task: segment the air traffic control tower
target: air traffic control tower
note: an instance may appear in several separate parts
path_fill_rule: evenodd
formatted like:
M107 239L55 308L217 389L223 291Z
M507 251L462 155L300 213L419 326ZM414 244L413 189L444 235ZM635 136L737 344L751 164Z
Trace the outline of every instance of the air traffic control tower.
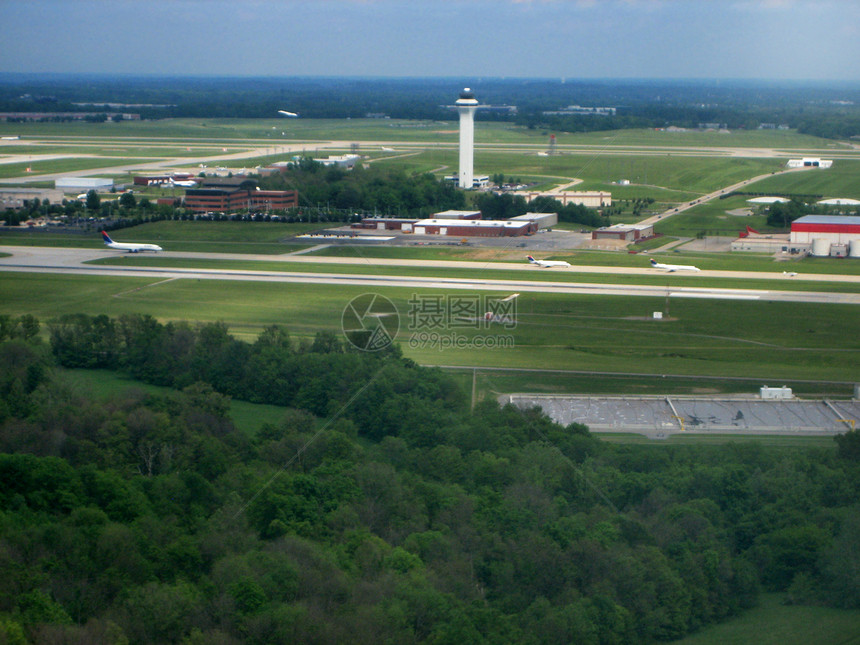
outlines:
M474 159L474 114L478 107L478 102L469 88L464 88L455 104L460 116L459 149L459 164L458 187L466 189L472 189L474 181L473 165Z

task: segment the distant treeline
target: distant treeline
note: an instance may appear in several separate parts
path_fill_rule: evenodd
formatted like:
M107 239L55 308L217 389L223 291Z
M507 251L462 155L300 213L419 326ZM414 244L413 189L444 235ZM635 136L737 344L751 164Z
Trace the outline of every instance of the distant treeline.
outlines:
M860 608L860 506L860 432L847 432L832 449L772 448L754 442L667 446L603 443L578 424L560 427L536 410L524 412L489 400L471 409L462 388L441 371L419 367L393 350L377 354L351 351L329 333L298 343L280 326L269 327L251 344L231 338L223 324L161 323L147 316L77 316L49 322L50 345L40 341L38 320L0 316L0 640L12 643L368 643L641 643L672 640L754 607L760 588L781 592L786 602ZM138 389L104 398L56 372L55 364L111 369L172 388L152 395ZM237 430L229 416L230 395L285 405L282 420L249 436Z
M254 78L157 78L86 76L48 77L0 74L0 112L104 111L105 115L121 111L139 114L146 119L177 117L216 118L276 118L279 110L288 110L309 118L363 118L368 116L449 121L457 118L451 107L463 86L470 86L482 104L517 107L517 111L487 110L478 112L478 119L511 121L534 128L572 132L674 126L694 128L707 123L723 124L732 129L785 125L813 135L834 138L860 137L860 90L857 86L729 81L636 81L626 80L488 79ZM545 115L571 105L618 108L614 116Z
M259 178L261 188L269 190L298 190L301 209L309 207L335 211L344 214L346 219L353 213L358 212L405 217L427 217L433 213L451 209L460 210L466 207L466 196L449 182L437 179L429 173L409 174L397 169L384 169L377 166L364 167L359 165L348 171L337 168L328 168L309 158L302 158L299 162L276 174Z

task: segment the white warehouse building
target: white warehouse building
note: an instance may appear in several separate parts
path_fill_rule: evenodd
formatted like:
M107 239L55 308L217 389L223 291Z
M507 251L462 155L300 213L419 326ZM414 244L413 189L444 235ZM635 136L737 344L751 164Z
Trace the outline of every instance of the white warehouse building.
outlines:
M825 168L829 168L833 165L833 160L823 160L819 158L804 158L800 159L792 159L787 162L786 166L789 168L816 167Z
M110 178L67 177L55 179L55 189L67 192L77 192L93 190L100 191L110 191L114 186L114 180Z

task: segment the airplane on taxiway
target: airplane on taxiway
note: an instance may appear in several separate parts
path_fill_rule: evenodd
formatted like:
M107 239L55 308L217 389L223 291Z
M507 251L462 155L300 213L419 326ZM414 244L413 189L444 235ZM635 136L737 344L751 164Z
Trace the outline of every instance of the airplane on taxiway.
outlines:
M568 262L564 261L536 260L533 256L529 255L527 258L529 262L534 265L538 266L542 268L563 267L569 268L571 266Z
M102 231L103 242L110 248L118 250L123 250L132 253L136 253L142 251L149 251L158 252L164 250L159 246L154 244L138 243L121 243L113 241L107 233L106 231Z
M676 265L659 263L655 260L651 258L650 263L653 268L659 269L671 272L680 271L691 271L698 272L701 270L695 266L689 265Z
M299 116L297 113L284 110L278 110L278 113L282 115L283 116L291 118L296 118Z

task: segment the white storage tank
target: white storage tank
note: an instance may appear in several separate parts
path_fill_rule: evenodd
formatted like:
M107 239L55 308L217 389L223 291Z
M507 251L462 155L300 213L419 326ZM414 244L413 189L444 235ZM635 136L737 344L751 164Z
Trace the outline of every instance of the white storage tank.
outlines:
M849 246L849 257L856 258L860 258L860 239L855 239L850 241Z
M814 238L812 241L811 255L818 257L825 257L830 255L830 241L825 238Z

